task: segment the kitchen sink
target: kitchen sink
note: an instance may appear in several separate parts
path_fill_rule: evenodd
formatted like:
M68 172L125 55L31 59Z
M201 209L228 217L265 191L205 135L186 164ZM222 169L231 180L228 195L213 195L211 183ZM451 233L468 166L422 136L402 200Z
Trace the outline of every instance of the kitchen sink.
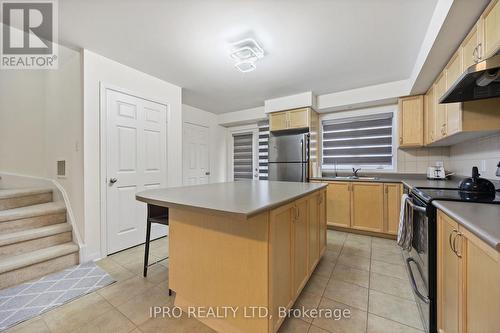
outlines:
M334 176L336 177L331 177L332 179L345 180L377 180L378 178L379 177L374 177L356 176Z

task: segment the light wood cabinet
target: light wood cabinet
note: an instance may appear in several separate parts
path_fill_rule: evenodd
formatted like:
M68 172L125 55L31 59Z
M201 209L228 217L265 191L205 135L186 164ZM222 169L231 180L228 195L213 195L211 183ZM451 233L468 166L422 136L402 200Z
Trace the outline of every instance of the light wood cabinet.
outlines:
M269 247L270 255L269 261L273 266L273 271L270 280L270 300L272 317L269 324L272 332L276 332L282 323L284 318L280 318L278 311L280 307L289 309L299 295L315 268L326 246L326 238L325 199L326 191L322 190L270 211Z
M287 112L283 111L285 112L277 112L269 114L270 130L273 131L281 130L289 128L288 127L288 116Z
M498 316L500 312L500 254L444 213L439 210L438 215L438 295L438 328L440 332L457 332L461 333L490 332L496 332L500 324L500 320Z
M299 109L288 111L289 121L289 128L293 129L296 128L300 128L309 127L309 121L310 109L306 108L301 108L303 109Z
M323 254L326 249L327 239L327 231L326 208L326 202L327 192L325 191L321 191L319 197L319 240L320 256Z
M462 63L461 74L469 67L476 63L480 60L480 55L479 53L480 49L479 43L480 45L479 33L478 29L480 25L479 21L472 29L462 43L461 47L460 47L462 55Z
M441 213L438 217L438 280L441 287L438 290L438 328L444 333L458 332L459 298L459 259L453 251L451 241L458 230L458 224Z
M488 135L490 131L500 130L500 114L498 114L498 103L480 101L457 103L440 104L439 100L467 68L474 64L494 55L500 49L500 7L499 0L492 0L451 58L446 66L438 76L426 94L426 98L424 110L424 141L426 145L439 146L450 146L468 140Z
M307 128L311 127L311 122L312 114L313 110L309 108L301 108L297 109L276 112L270 113L269 117L270 125L270 131L277 131L294 129Z
M446 135L451 135L461 131L461 116L462 112L461 107L462 103L450 103L445 105L446 109ZM461 50L460 48L451 59L447 66L445 70L446 76L446 91L452 86L462 73L462 61Z
M436 128L435 139L438 140L444 138L447 134L447 123L446 104L440 104L438 100L446 91L446 77L444 72L438 78L435 85L435 115L436 115L435 119L436 123L435 128Z
M293 293L294 297L298 296L308 279L308 274L309 270L308 263L308 199L304 198L301 200L296 201L294 208L294 216L292 217L293 233L293 254L292 254L294 262L293 267L294 267L293 282Z
M424 97L424 143L427 145L434 142L436 134L436 104L434 90L434 86L433 84Z
M278 312L280 307L290 308L293 304L292 287L293 282L292 278L293 274L292 259L292 238L293 234L292 223L294 216L294 204L289 204L270 211L270 230L269 234L270 240L270 263L275 268L270 278L270 295L272 307L271 311L272 319L272 332L277 331L282 322Z
M328 184L327 191L327 222L329 225L341 227L349 228L351 224L351 188L352 184L348 182L332 182Z
M423 137L423 96L411 96L409 97L399 98L399 147L416 147L423 146L424 142Z
M312 271L318 262L320 254L320 219L319 221L320 213L320 201L322 198L321 194L319 194L311 197L308 202L309 222L308 229L309 241L309 245L308 252L309 256L308 263L309 267L309 271Z
M352 183L351 192L351 228L368 231L377 232L384 232L384 208L383 187L383 183L366 183L357 182Z
M385 220L384 228L384 232L395 235L397 235L399 226L400 209L401 203L401 199L403 192L403 185L396 183L387 183L383 184L384 188L384 222Z
M402 193L402 185L398 183L356 182L338 182L329 182L326 193L326 206L327 218L327 224L332 227L336 227L395 235L399 225L399 219L400 205ZM320 209L321 212L325 211Z
M500 9L499 0L493 0L488 6L485 11L481 17L483 30L484 54L484 58L487 58L495 54L500 47Z

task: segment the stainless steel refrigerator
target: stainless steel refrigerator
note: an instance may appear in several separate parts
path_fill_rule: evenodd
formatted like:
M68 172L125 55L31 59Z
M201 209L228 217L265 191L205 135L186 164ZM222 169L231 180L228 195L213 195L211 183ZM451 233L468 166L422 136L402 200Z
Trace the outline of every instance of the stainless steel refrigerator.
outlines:
M271 133L269 138L268 173L268 180L300 182L307 182L309 178L309 133L289 134L275 134Z

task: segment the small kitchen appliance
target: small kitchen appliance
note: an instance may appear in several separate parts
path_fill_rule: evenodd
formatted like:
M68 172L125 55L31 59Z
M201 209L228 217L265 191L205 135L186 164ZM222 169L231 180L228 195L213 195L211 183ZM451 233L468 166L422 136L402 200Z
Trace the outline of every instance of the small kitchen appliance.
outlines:
M434 180L442 180L446 179L447 175L442 162L437 162L435 166L431 166L427 168L427 179Z

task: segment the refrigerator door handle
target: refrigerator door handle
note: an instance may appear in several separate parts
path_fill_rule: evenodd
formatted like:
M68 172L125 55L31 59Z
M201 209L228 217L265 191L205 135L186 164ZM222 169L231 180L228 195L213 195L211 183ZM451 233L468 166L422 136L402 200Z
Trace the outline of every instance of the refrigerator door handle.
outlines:
M304 139L302 139L300 140L301 148L301 162L304 161L305 156L304 147Z

